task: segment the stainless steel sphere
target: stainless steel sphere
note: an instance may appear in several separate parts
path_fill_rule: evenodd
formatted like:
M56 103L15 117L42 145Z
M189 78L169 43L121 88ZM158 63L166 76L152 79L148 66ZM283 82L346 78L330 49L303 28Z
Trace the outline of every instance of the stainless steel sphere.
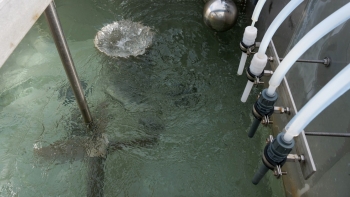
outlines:
M203 12L203 19L205 24L209 27L215 31L219 31L221 32L226 31L233 27L237 19L238 13L237 8L235 4L232 0L210 0L205 4Z

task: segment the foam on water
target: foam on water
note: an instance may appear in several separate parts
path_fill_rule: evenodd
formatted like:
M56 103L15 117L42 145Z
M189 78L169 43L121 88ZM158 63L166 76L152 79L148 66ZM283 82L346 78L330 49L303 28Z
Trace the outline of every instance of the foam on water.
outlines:
M123 57L136 56L144 54L147 47L152 43L153 33L150 28L151 27L144 26L140 23L130 21L126 20L118 21L107 25L102 28L97 34L94 40L94 43L97 49L109 56L116 57Z

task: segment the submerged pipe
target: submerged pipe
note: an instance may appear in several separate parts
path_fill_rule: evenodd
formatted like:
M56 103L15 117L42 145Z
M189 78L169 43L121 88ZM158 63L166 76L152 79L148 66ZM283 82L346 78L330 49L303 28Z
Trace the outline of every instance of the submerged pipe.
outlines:
M350 3L348 3L336 11L321 22L305 35L293 48L287 55L275 71L269 82L268 94L272 96L288 71L300 56L307 50L316 42L332 30L350 18Z
M263 163L264 164L261 164L258 170L255 174L252 180L252 183L255 185L257 185L264 176L270 169Z
M89 108L86 101L76 70L74 66L74 63L69 50L64 34L62 30L60 22L56 11L55 4L51 2L45 11L45 15L49 25L51 32L53 38L57 49L59 54L67 76L69 80L71 87L73 91L80 110L86 124L89 125L92 123L92 117L90 113Z
M248 69L249 69L251 73L255 76L260 76L266 66L267 62L267 60L266 51L269 43L277 30L282 23L299 4L303 2L303 0L291 0L280 12L275 18L267 30L260 44L259 48L258 53L254 55L251 64ZM246 102L248 96L251 90L252 86L247 85L242 96L241 100L242 102Z
M254 117L253 123L252 124L248 133L248 137L252 138L255 134L258 127L259 127L261 120L258 119Z
M333 102L347 91L350 89L350 64L349 64L328 83L299 111L285 127L286 133L284 137L284 141L291 141L294 136L298 136L307 125L321 112Z

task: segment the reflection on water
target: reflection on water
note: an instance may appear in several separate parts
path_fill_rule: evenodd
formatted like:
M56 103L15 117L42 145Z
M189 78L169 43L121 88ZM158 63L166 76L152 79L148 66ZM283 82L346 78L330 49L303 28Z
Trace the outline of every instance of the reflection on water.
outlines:
M282 196L281 183L270 176L255 187L250 181L259 163L264 140L268 132L261 127L254 139L247 139L247 130L252 119L250 112L253 98L243 105L239 99L247 79L235 75L240 56L238 45L247 20L241 16L234 29L224 33L217 34L209 30L202 22L203 1L195 0L138 1L132 0L63 0L55 2L81 82L99 132L107 136L110 145L106 159L89 159L86 153L86 145L89 138L75 102L59 58L52 41L44 18L40 18L0 71L0 195L5 196L81 196L103 185L104 196ZM154 31L152 43L141 56L125 58L111 58L95 49L93 38L104 25L123 20L141 23Z

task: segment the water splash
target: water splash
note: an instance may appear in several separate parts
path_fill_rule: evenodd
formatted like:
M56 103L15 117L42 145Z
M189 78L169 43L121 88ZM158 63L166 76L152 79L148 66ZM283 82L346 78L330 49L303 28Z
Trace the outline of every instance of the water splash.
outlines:
M109 56L116 57L123 57L136 56L144 54L147 47L152 43L152 39L154 34L151 30L150 27L144 26L140 23L130 21L126 20L118 21L111 24L104 26L97 34L94 40L94 43L97 49Z

